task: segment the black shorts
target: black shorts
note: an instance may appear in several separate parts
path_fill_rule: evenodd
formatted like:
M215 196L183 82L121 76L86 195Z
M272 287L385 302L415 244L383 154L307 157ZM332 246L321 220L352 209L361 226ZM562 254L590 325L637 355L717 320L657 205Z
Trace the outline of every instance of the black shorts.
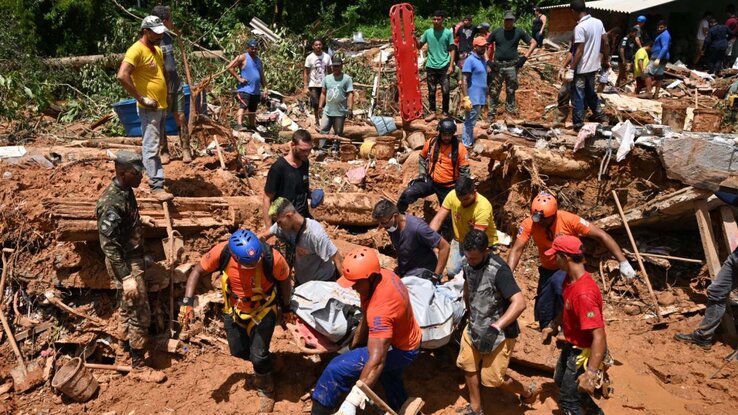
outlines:
M256 111L261 98L260 95L253 95L243 92L238 92L237 97L241 109L246 109L250 112L254 112Z
M322 87L309 87L309 91L310 101L311 108L315 109L319 106L319 102L322 91Z

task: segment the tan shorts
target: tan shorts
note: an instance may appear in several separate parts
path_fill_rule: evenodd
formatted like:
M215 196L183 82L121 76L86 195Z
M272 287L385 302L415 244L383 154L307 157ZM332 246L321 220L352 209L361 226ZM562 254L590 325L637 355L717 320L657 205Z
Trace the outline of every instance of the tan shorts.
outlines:
M460 351L456 363L458 367L466 372L480 372L481 384L486 387L499 387L504 381L506 371L517 339L505 339L496 349L489 353L483 354L477 351L471 342L467 329L465 328L463 332Z

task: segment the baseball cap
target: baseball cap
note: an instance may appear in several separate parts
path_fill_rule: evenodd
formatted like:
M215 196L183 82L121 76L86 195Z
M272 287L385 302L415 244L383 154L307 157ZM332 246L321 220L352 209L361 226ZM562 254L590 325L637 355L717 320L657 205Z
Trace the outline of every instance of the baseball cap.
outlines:
M509 19L515 20L516 18L514 14L511 10L509 10L505 12L504 16L504 20L511 20Z
M637 22L640 23L646 22L646 20L647 20L645 16L641 15L637 17Z
M118 164L122 164L131 167L135 169L139 172L144 172L144 167L142 157L140 154L130 151L126 150L122 150L117 152L114 156L114 161Z
M483 36L477 36L479 37L475 37L473 41L473 45L474 47L479 46L486 46L487 44L487 42Z
M490 23L486 22L482 22L478 27L478 29L480 29L489 30L491 26Z
M142 20L141 29L148 29L152 31L157 34L162 34L168 31L159 17L151 15L149 15Z
M250 39L246 42L246 46L249 47L258 47L258 41L257 43L256 39Z
M583 254L582 247L582 242L578 237L570 235L562 235L556 237L552 243L552 247L544 252L545 255L553 255L558 252L575 255L579 255Z
M335 66L342 65L343 63L342 58L339 56L334 56L332 59L332 64L330 65Z

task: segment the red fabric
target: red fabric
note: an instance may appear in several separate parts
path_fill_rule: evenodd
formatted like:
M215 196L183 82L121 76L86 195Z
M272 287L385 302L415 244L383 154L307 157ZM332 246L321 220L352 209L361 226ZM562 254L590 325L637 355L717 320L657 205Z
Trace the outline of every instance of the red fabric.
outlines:
M370 338L380 338L391 339L391 345L395 348L407 351L416 349L420 346L421 338L421 331L414 316L407 288L396 274L390 270L382 269L382 278L368 302L362 299L362 308L365 312Z
M727 26L731 33L731 35L735 37L738 32L738 17L734 16L731 16L726 20L725 25Z
M592 330L605 327L602 312L603 301L601 293L590 273L585 273L580 279L572 283L568 279L564 281L563 290L564 309L563 314L563 330L566 340L575 346L582 348L590 348L593 341Z

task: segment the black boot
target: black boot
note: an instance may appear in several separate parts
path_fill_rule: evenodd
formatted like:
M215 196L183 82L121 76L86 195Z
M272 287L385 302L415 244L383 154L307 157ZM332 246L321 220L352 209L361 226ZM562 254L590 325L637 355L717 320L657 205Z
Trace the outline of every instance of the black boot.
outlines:
M130 352L131 358L132 363L131 364L133 368L139 368L145 366L145 351L142 349L138 349L130 348Z
M311 415L331 415L335 412L332 409L324 406L315 400L313 399L311 400L312 402Z
M274 385L272 373L270 372L265 374L261 374L255 373L254 385L257 390L257 393L259 397L259 406L258 413L269 413L273 412L275 402L274 395Z

